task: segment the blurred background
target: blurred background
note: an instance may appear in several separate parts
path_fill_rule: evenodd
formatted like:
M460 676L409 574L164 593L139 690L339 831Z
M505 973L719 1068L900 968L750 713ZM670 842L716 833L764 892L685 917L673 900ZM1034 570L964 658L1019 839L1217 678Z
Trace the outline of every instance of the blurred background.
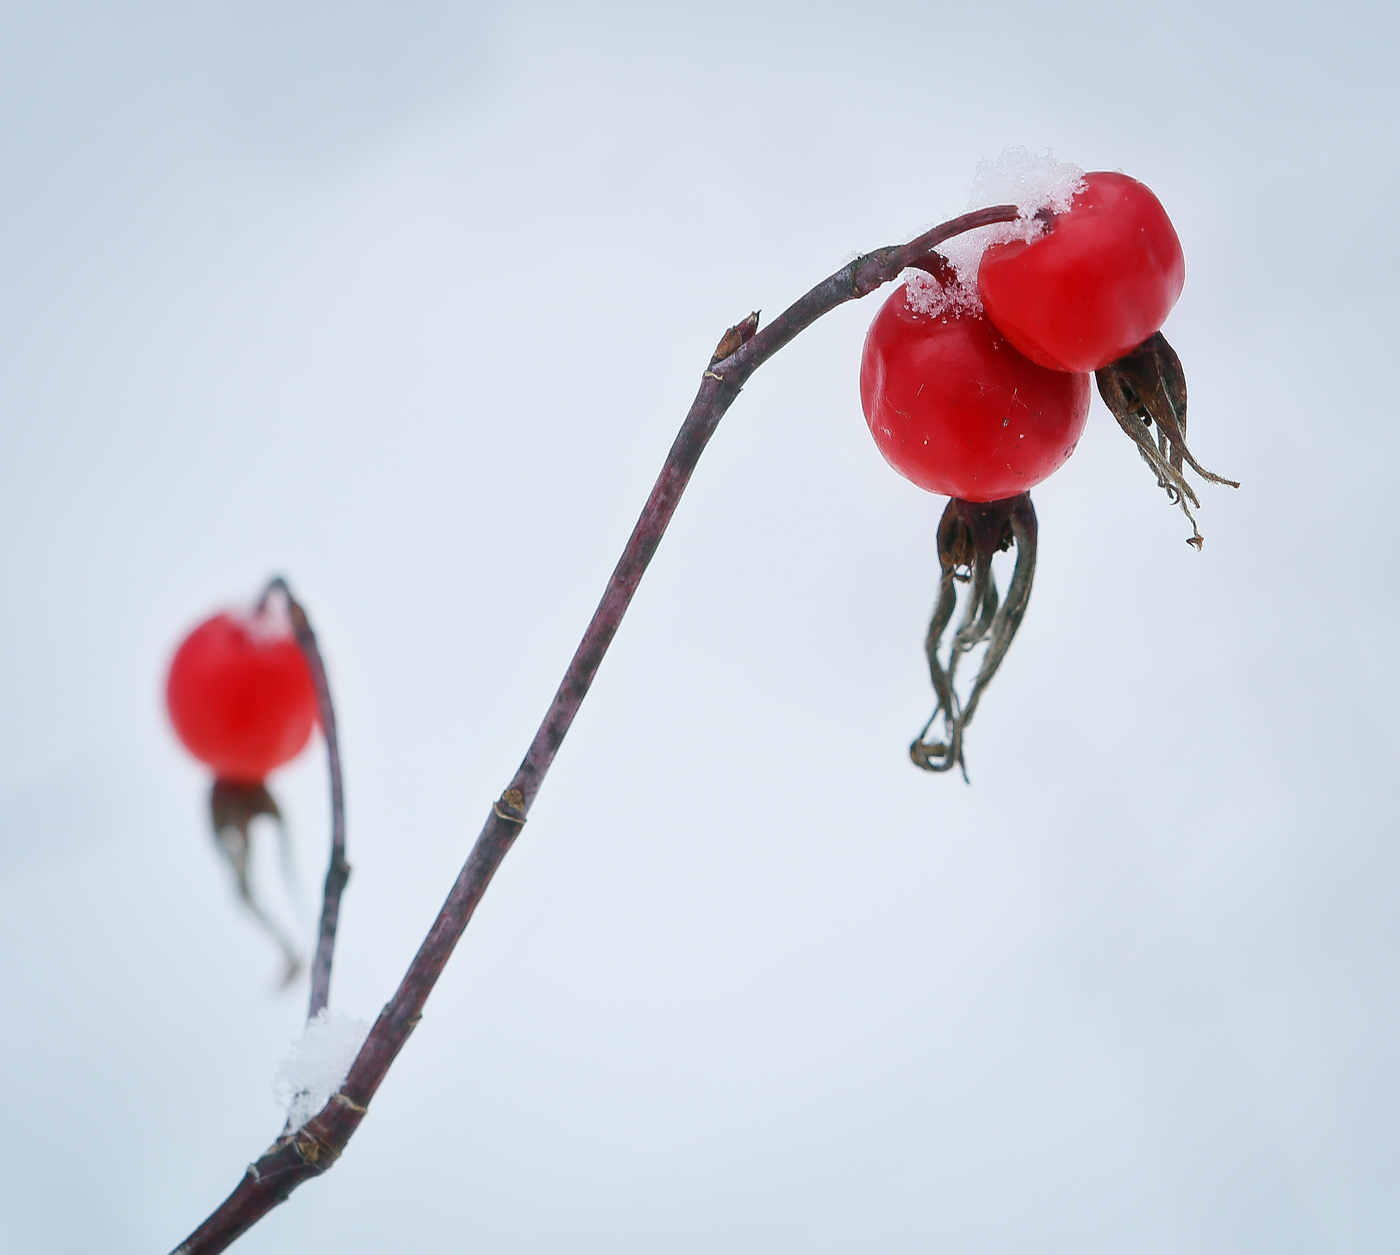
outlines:
M389 996L551 697L721 332L755 307L771 316L856 252L900 241L963 208L976 163L1013 142L1147 181L1171 212L1188 256L1187 290L1165 329L1187 366L1195 453L1244 487L1203 489L1204 553L1098 401L1076 457L1037 492L1042 552L1030 614L969 735L971 784L914 770L905 748L932 708L921 644L936 585L934 530L942 507L884 467L859 414L857 356L878 297L833 313L757 374L720 428L530 820L344 1161L245 1237L238 1250L573 1252L1392 1252L1400 1241L1400 849L1395 828L1397 425L1392 383L1397 305L1395 11L1377 4L941 4L469 5L423 0L143 0L122 4L0 5L0 1006L0 1247L19 1253L168 1251L211 1210L281 1127L270 1081L303 1017L305 989L276 994L277 954L239 909L205 824L205 778L167 732L160 695L169 652L192 623L283 572L308 605L327 652L344 732L351 862L331 1006L369 1020ZM271 781L293 827L304 893L280 906L309 941L329 827L320 747ZM259 873L275 886L272 834L261 833Z

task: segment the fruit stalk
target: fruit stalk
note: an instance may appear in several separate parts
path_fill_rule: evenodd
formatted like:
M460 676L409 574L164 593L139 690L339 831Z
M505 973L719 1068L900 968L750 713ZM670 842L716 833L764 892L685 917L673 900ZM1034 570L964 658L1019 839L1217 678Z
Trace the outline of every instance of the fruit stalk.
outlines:
M281 1136L249 1169L229 1197L177 1248L173 1255L210 1255L223 1250L304 1182L331 1168L365 1115L369 1103L421 1016L424 1004L496 871L526 822L529 810L670 521L702 453L719 422L753 372L804 329L839 305L878 290L947 239L978 227L1016 219L1015 205L999 205L970 212L940 225L904 245L881 248L853 260L806 293L761 331L756 312L727 331L702 378L699 389L597 608L543 720L512 781L488 813L485 824L443 906L390 1002L383 1008L339 1092L304 1127ZM313 666L319 692L329 701L318 653ZM333 717L327 728L328 746L332 741Z
M319 719L327 750L332 826L330 858L325 882L316 950L312 965L308 1014L308 1022L327 1006L333 957L341 899L351 871L345 855L345 817L343 781L335 713L326 670L315 634L303 607L293 595L285 579L279 576L271 580L262 596L260 604L277 592L286 598L295 640L307 663L316 693Z

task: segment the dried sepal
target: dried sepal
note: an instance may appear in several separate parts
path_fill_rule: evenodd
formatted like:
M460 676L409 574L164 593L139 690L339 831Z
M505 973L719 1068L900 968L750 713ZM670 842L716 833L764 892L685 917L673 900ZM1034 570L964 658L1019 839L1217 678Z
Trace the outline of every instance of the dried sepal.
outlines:
M1121 358L1096 372L1097 390L1124 432L1133 440L1170 500L1180 506L1193 527L1193 536L1187 541L1199 550L1204 543L1190 508L1201 503L1185 477L1183 466L1188 465L1208 481L1237 488L1240 484L1207 470L1195 459L1186 442L1187 386L1180 359L1159 331ZM1150 428L1153 420L1158 425L1155 441Z
M962 736L985 690L1002 662L1028 606L1036 561L1037 519L1028 493L985 504L951 499L937 529L941 576L939 594L924 644L937 707L909 749L911 760L925 771L944 772L957 765L967 779ZM965 702L958 697L955 680L960 658L984 642L987 648ZM1015 545L1016 561L1004 600L1000 598L992 570L992 558ZM959 584L969 585L957 627L948 635L957 606ZM928 740L930 729L941 720L940 739ZM946 644L947 664L939 657Z
M280 986L288 986L301 971L301 958L294 944L256 898L249 875L250 831L252 821L260 816L274 819L278 829L284 874L292 881L290 850L286 830L279 808L264 784L222 780L216 780L210 795L210 812L216 842L232 870L240 900L282 952L285 966Z

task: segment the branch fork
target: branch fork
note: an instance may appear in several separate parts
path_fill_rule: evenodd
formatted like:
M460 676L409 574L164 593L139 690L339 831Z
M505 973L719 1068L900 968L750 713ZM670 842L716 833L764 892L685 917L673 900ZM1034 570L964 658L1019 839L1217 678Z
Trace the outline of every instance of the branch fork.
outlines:
M515 776L487 814L483 828L441 909L392 998L381 1011L340 1089L314 1117L277 1140L248 1170L228 1198L177 1249L175 1255L210 1255L223 1250L304 1182L332 1167L365 1116L378 1087L422 1016L425 1002L493 877L526 823L529 811L683 494L696 465L719 422L752 373L805 328L835 307L873 292L913 265L939 274L936 246L965 231L1018 218L1017 207L1004 204L964 214L905 243L859 256L818 284L761 330L757 311L726 330L702 375L699 389L584 635ZM915 763L929 771L965 770L962 736L1024 615L1034 575L1037 524L1028 494L996 503L950 501L939 527L940 589L925 646L938 707L909 750ZM1159 334L1097 374L1100 393L1175 503L1198 503L1181 470L1187 464L1209 481L1237 485L1203 469L1185 443L1185 381L1177 357ZM343 793L334 713L324 667L310 623L283 580L268 585L288 598L296 637L313 673L331 767L332 847L309 1003L312 1016L326 1006L340 900L350 870L345 858ZM954 684L960 658L983 643L987 646L968 696L960 700ZM1004 600L990 574L992 557L1014 544L1017 558ZM968 587L963 614L950 633L959 585ZM1152 420L1159 426L1157 442L1148 433ZM941 716L938 739L926 739ZM1192 544L1201 544L1193 519Z
M488 813L481 832L440 911L390 1002L381 1011L337 1095L301 1129L280 1138L250 1167L228 1198L176 1249L175 1255L210 1255L223 1250L301 1185L333 1164L359 1126L379 1085L421 1018L423 1006L496 871L524 826L531 806L612 641L709 439L750 375L805 328L837 306L877 290L947 240L963 232L1019 216L1014 204L976 210L933 228L906 244L879 249L857 258L822 281L761 330L757 311L725 331L701 379L700 387L565 675L512 781ZM332 769L333 841L312 988L312 1014L325 1006L340 898L349 869L344 860L344 820L338 745L325 670L306 615L279 578L268 587L287 593L298 641L313 670Z

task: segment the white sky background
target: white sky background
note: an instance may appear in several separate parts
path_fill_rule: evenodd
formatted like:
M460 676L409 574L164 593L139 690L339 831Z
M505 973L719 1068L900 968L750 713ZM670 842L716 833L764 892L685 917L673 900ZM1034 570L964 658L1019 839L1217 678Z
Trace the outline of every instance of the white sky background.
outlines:
M859 415L857 355L878 297L834 313L760 371L723 423L519 842L342 1164L260 1225L237 1250L546 1252L1390 1253L1400 1242L1396 584L1397 109L1392 10L1288 5L820 5L486 9L267 1L0 8L0 974L0 1250L165 1252L205 1216L280 1128L269 1084L303 1013L304 991L275 996L276 954L239 911L205 828L203 778L166 732L159 696L167 653L192 621L283 571L306 600L327 650L344 732L352 864L331 1002L368 1019L390 994L545 707L722 330L757 306L769 317L856 251L898 241L962 208L976 161L1016 142L1142 178L1162 196L1185 244L1189 281L1166 330L1187 365L1195 452L1244 488L1203 490L1204 554L1098 401L1078 454L1036 494L1042 545L1032 610L969 735L972 785L915 771L904 750L931 707L921 645L934 590L936 501L884 467ZM292 820L308 899L323 874L327 821L322 757L313 753L272 783Z

